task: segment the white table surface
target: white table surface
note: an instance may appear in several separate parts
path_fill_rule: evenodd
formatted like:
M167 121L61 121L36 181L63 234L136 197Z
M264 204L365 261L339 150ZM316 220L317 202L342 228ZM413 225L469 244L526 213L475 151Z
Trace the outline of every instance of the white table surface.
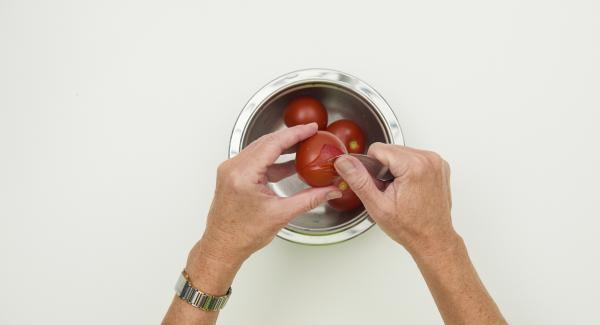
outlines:
M277 75L301 68L326 67L354 74L376 88L390 103L401 122L408 145L439 151L452 165L455 227L464 236L481 277L509 320L515 324L599 324L600 224L600 2L594 0L422 1L150 1L47 1L0 0L0 324L158 324L171 300L173 286L190 247L201 234L213 191L216 166L225 159L231 127L244 103L259 88ZM442 322L424 283L408 254L376 228L348 243L327 247L303 247L278 240L248 260L236 279L232 298L221 316L220 324L438 324Z

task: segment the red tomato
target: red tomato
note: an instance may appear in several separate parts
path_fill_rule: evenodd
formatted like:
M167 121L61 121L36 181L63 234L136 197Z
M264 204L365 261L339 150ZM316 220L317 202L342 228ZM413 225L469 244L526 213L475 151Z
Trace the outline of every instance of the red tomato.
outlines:
M335 184L342 192L342 197L337 199L329 200L328 203L331 207L337 210L343 211L347 211L355 209L362 206L362 203L358 197L350 188L346 182L342 179L338 179Z
M296 153L295 165L297 173L304 182L314 187L320 187L332 185L338 175L333 164L334 158L340 155L347 153L346 149L341 141L334 135L325 131L318 131L315 135L301 142Z
M327 111L320 101L311 97L304 96L296 98L289 102L284 113L284 118L285 124L289 127L316 122L319 130L325 130L328 120Z
M326 130L336 135L343 142L347 149L351 153L356 153L360 154L364 153L365 145L365 137L363 132L357 124L350 120L346 119L342 119L334 122L328 126Z

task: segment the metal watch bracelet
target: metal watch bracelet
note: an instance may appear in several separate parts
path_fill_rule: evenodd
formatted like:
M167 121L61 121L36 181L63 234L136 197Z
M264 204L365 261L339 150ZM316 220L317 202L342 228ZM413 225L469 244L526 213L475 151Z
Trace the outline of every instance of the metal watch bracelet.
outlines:
M193 287L185 270L183 270L175 286L175 290L178 297L195 307L207 311L217 311L224 308L232 292L231 286L224 296L214 296L206 294Z

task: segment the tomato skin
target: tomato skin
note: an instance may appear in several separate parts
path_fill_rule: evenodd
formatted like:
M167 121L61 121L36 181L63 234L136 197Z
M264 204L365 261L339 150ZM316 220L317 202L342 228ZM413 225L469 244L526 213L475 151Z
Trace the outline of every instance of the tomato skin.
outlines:
M295 166L297 172L300 178L309 185L315 187L323 187L333 184L338 176L333 164L335 157L347 153L346 149L342 142L334 135L325 131L318 131L315 135L301 142L296 153Z
M329 200L328 205L337 210L342 211L347 211L355 209L363 205L358 197L350 188L346 182L342 179L339 179L333 184L337 187L342 191L342 197L337 199Z
M325 130L327 126L328 118L326 109L320 101L312 97L304 96L302 97L298 97L289 102L285 109L284 116L285 124L289 127L316 122L319 130Z
M336 135L343 142L347 149L349 153L356 153L360 154L364 153L365 147L365 137L364 133L360 127L354 122L350 120L346 119L342 119L334 122L327 127L326 131L330 132Z

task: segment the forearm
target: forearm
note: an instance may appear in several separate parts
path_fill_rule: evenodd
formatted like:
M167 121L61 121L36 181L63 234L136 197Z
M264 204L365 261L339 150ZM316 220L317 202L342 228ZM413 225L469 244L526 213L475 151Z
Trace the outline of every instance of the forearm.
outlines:
M187 263L185 269L188 274L189 279L194 287L209 295L221 296L226 294L232 283L235 276L241 265L242 261L232 260L226 260L217 258L210 252L210 248L201 239L194 247L189 254ZM206 311L192 306L178 297L174 297L169 309L162 322L163 325L204 325L215 324L218 316L218 311Z
M411 252L432 294L440 312L446 324L506 324L502 314L485 288L469 258L465 244L460 236L456 235L440 249L433 253L429 251L415 251Z

